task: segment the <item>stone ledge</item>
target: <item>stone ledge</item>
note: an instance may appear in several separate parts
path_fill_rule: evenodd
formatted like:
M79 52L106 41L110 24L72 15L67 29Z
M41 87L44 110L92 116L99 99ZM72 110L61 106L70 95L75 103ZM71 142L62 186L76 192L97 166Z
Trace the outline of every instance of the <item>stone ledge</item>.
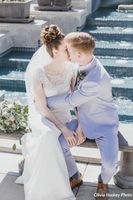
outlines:
M32 4L31 7L31 15L32 15L36 18L34 19L39 19L47 21L50 24L56 24L60 27L61 27L64 33L68 33L74 31L80 30L85 24L87 16L91 11L88 12L86 9L74 9L67 11L42 11L38 10L38 5L36 4Z
M33 21L35 19L32 17L30 18L0 18L0 22L14 23L29 23Z
M91 142L86 142L78 147L74 147L75 148L75 151L72 147L71 151L76 161L81 162L95 164L100 164L101 162L100 156L93 153L93 155L89 155L87 151L86 152L87 148L97 148L96 143L93 141L89 141ZM9 135L7 134L0 133L0 152L12 153L17 154L22 154L22 147L20 144L20 140L22 136L22 134L18 133ZM120 123L120 130L123 136L119 138L120 144L120 151L127 152L133 152L133 137L131 133L131 132L133 129L133 125L131 124L124 124ZM12 148L15 143L16 145L16 150L13 150ZM83 155L82 148L84 151L84 157ZM79 149L77 151L76 148L77 148ZM79 153L78 155L77 153L78 151ZM83 148L84 146L84 150ZM75 152L76 151L76 154Z
M7 50L8 49L12 47L18 47L33 48L37 48L38 46L38 42L40 39L40 33L42 29L47 23L46 21L42 20L36 20L31 23L23 24L25 23L0 23L0 28L1 32L7 32L3 38L0 38L0 54ZM10 45L5 45L8 44ZM2 40L4 41L1 41Z
M0 29L1 30L0 37L0 54L2 54L5 50L6 52L9 48L13 47L13 42L10 36L10 33L7 31L1 29L1 26Z

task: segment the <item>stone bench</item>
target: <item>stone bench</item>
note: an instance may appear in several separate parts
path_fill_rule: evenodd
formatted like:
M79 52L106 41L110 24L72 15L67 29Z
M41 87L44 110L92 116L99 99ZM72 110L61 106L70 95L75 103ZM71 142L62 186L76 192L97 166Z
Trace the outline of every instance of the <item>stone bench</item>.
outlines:
M121 188L133 188L133 124L122 124L121 122L118 135L119 141L119 150L121 151L120 170L114 177L114 180L116 184L117 185ZM0 152L5 152L17 154L22 154L22 152L20 142L19 142L22 136L21 134L16 135L18 134L8 135L0 134ZM96 140L91 140L87 139L83 144L79 146L79 148L83 147L88 148L97 148L95 141ZM19 165L19 170L20 174L22 173L23 169L23 160ZM12 148L14 144L16 144L16 148L14 151L13 148Z
M119 186L119 187L124 189L127 188L133 188L133 124L122 124L121 122L118 135L119 141L119 149L121 152L120 169L120 171L114 176L114 180L115 184ZM93 148L97 148L97 144L96 146L95 140L91 140L87 139L80 147Z

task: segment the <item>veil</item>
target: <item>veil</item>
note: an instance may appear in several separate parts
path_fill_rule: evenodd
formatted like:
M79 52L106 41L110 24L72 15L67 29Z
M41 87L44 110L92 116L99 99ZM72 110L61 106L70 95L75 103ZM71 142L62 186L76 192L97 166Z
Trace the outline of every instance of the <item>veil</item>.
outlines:
M47 51L46 46L44 45L42 45L34 54L31 59L27 67L25 74L25 81L26 91L28 103L29 111L29 115L35 111L35 106L33 100L33 80L34 82L33 77L35 73L36 75L39 69L40 68L44 67L52 61L52 59L48 52Z
M47 51L46 46L44 45L42 45L34 54L31 59L29 64L28 64L25 76L27 78L28 73L30 73L30 76L36 69L37 71L37 68L44 66L50 63L52 59L48 52Z

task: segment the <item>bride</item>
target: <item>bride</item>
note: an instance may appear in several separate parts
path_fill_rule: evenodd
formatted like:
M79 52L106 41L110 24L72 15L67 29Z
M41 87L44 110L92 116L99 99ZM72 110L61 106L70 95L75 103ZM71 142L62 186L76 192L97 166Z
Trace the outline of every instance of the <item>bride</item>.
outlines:
M22 150L25 160L23 175L17 178L16 183L24 184L25 200L76 200L71 190L69 178L73 177L78 174L78 184L82 183L76 164L71 154L68 146L73 146L81 143L85 140L77 120L72 120L72 118L69 109L63 110L59 108L56 110L50 110L47 106L46 96L48 97L66 93L73 89L78 69L76 65L68 61L68 55L64 40L64 35L56 25L51 25L46 27L41 33L41 37L43 44L37 52L33 56L27 68L25 78L29 109L29 126L32 130L31 133L25 134L22 138Z

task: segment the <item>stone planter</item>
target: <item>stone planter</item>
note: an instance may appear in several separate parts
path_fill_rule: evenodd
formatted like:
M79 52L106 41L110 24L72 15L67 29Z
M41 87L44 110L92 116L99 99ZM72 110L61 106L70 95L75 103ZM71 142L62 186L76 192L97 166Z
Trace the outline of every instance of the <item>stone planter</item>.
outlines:
M10 2L4 2L0 3L0 18L24 18L22 19L27 18L29 18L30 14L30 8L31 0L24 0L26 1L12 2L14 1Z
M71 7L71 0L38 0L39 10L62 10L66 11L64 10L69 10Z

